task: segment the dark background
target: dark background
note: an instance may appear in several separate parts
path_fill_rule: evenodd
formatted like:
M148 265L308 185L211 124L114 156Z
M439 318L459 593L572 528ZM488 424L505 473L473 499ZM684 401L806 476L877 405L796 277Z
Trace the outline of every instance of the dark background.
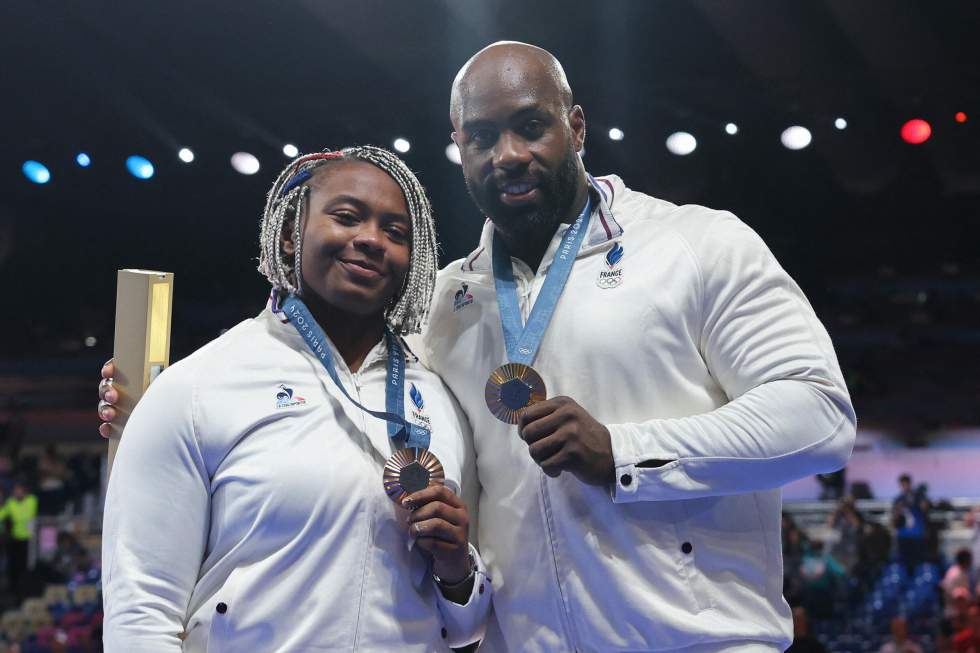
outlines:
M466 255L476 242L482 220L466 195L460 171L443 153L449 141L448 94L453 75L471 54L496 39L524 40L547 48L561 60L589 125L585 162L592 174L619 173L630 187L679 203L693 202L731 210L756 229L805 290L835 341L863 426L880 426L916 445L942 427L980 424L980 59L980 4L966 1L743 0L544 2L488 0L213 2L4 2L0 8L0 278L5 297L0 330L0 412L16 413L29 432L95 433L94 378L111 351L116 269L135 266L175 272L174 361L262 307L268 290L256 270L258 224L266 190L287 160L280 147L290 141L303 151L365 143L389 146L400 135L413 143L405 158L427 186L437 212L444 262ZM899 139L900 125L916 116L932 123L932 139L915 147ZM664 138L678 129L695 134L699 148L686 158L668 153ZM779 134L792 123L810 128L814 143L803 151L786 150ZM239 149L256 154L263 166L252 178L234 172L228 158ZM146 182L127 175L123 160L138 153L153 161L157 174ZM45 162L53 176L46 186L30 184L19 169L27 158ZM176 158L179 147L192 147L197 159L187 166ZM605 136L612 125L624 129L627 138L617 143ZM81 150L94 160L86 170L73 163ZM735 137L722 130L729 120L740 127ZM839 115L850 123L842 132L832 126ZM957 110L969 115L965 124L953 121Z

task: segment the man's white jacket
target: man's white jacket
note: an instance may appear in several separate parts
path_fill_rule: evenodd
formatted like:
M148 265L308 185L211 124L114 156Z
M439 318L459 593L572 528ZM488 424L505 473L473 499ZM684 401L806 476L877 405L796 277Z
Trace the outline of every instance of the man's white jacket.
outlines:
M568 395L610 429L616 469L613 487L589 486L568 473L550 479L534 464L515 427L498 422L486 408L483 388L490 371L507 362L491 270L492 225L486 224L478 249L440 272L424 348L427 362L453 390L472 426L481 491L478 540L494 581L497 630L491 623L486 649L529 653L640 651L782 651L792 640L790 612L782 596L780 486L793 479L841 468L849 457L855 433L855 416L829 337L803 294L755 233L733 215L697 206L678 206L627 189L617 176L592 179L593 213L588 232L533 365L546 381L549 396ZM536 274L514 259L514 274L524 321L538 293L564 229L558 230Z

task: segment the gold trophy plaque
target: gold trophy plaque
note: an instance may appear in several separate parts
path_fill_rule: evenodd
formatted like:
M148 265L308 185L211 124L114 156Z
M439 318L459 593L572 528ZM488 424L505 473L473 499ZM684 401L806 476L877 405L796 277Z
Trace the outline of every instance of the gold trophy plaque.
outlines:
M108 463L110 472L119 441L124 432L126 423L137 403L151 382L169 365L171 317L173 290L173 273L134 269L118 270L113 354L115 370L113 386L119 394L115 406L117 414L114 420L108 446Z

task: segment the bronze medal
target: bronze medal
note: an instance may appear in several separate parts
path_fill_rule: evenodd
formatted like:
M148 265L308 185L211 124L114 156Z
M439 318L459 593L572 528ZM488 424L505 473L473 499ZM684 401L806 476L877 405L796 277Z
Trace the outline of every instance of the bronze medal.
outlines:
M539 374L530 366L518 363L509 363L498 368L492 372L485 386L485 399L490 412L501 421L511 424L516 424L520 416L528 407L545 399L546 395L545 383Z
M445 483L445 474L441 463L435 455L427 449L415 448L406 448L396 451L386 462L383 474L383 485L386 493L394 501L399 504L408 495L423 489L431 485L441 485Z

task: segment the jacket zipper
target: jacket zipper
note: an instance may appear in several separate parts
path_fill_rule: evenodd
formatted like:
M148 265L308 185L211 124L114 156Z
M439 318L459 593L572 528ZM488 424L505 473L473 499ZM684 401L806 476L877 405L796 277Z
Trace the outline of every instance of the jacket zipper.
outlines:
M358 606L355 621L354 637L351 650L357 651L360 638L360 618L364 608L368 571L370 567L367 558L369 552L372 548L369 541L373 538L374 504L368 501L369 509L365 537L368 545L364 547L364 559L362 563L362 572L360 582L360 590L358 600ZM350 379L353 392L351 393L360 403L360 387L358 383L356 374L350 374ZM359 411L361 422L360 426L363 433L367 433L366 419L363 412Z
M558 564L558 556L552 524L552 510L549 496L546 485L548 479L544 473L540 471L541 492L545 510L545 522L554 565L556 585L558 589L561 605L562 624L566 643L570 651L578 651L577 647L571 645L576 641L572 634L572 621L569 608L562 585L560 572Z
M561 604L561 611L562 627L566 645L570 651L578 651L574 645L575 639L572 635L572 622L569 608L561 582L561 578L558 563L558 557L552 523L552 509L546 484L547 478L543 472L539 471L540 477L540 488L545 515L545 522L548 539L551 550L555 574L555 580ZM524 295L524 304L522 308L522 318L525 325L531 309L531 303L530 299L531 293L530 283L519 273L518 280L520 289Z

